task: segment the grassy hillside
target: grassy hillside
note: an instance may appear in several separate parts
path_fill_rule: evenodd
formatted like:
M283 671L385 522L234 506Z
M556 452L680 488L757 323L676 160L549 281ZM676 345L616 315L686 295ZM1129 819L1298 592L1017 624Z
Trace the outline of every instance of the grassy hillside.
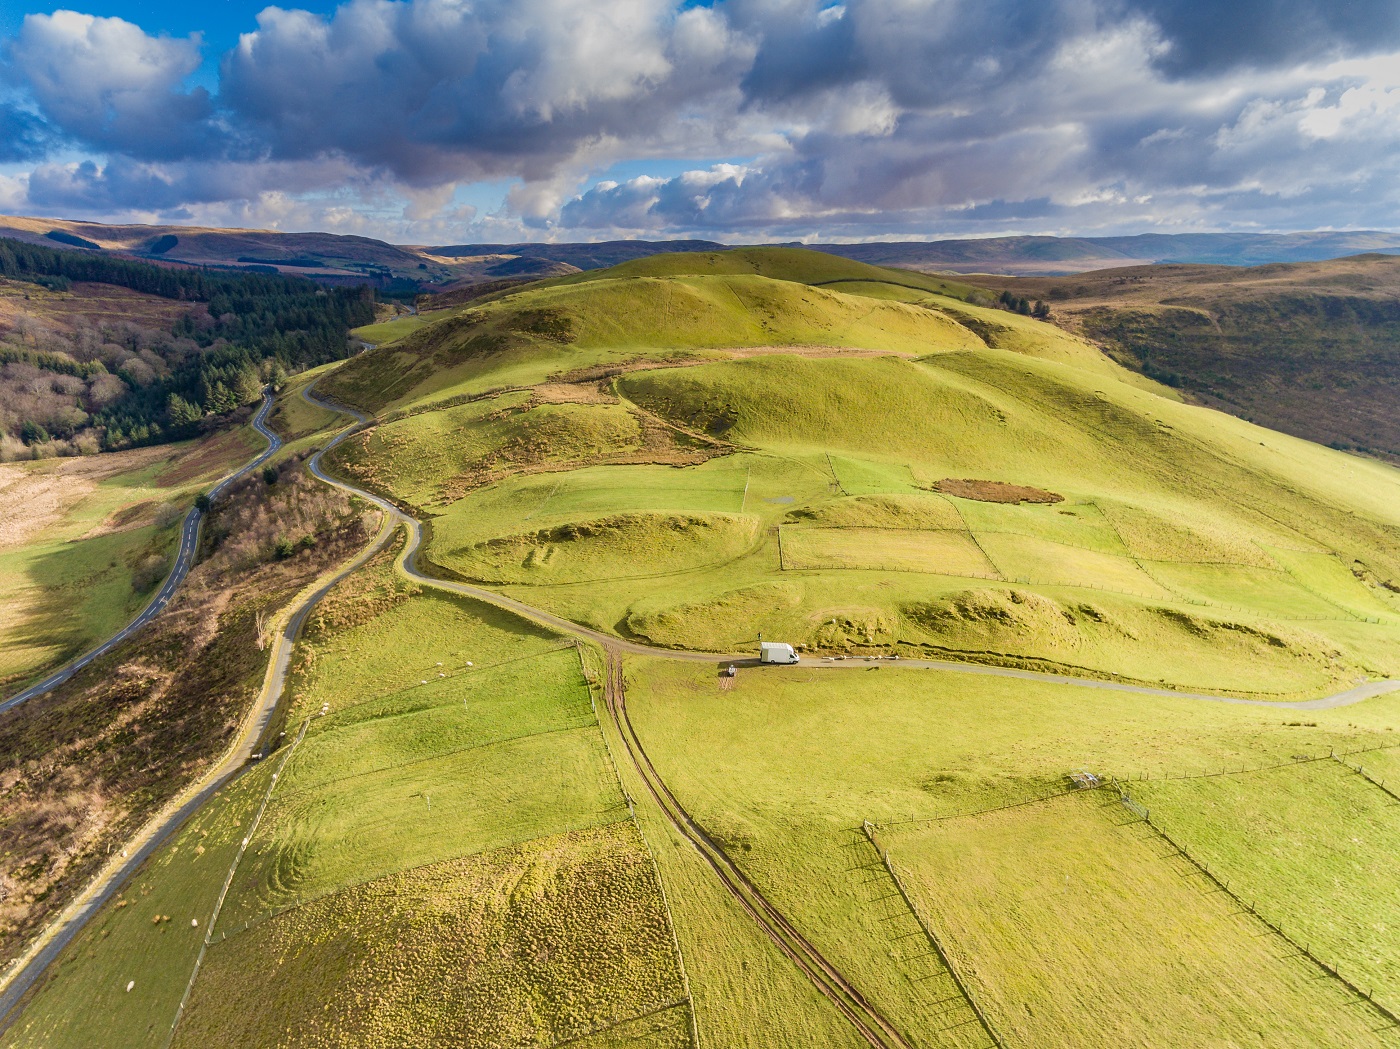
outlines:
M380 413L385 422L337 450L335 468L433 519L427 558L445 573L494 585L583 623L668 645L725 650L749 645L760 631L823 651L955 652L980 660L1256 695L1307 696L1365 677L1400 672L1400 554L1393 471L1182 404L1054 326L917 287L872 267L787 249L659 256L517 292L424 325L403 340L357 357L325 381L332 394ZM935 490L950 477L1032 487L1059 502L1008 504L964 484L955 495Z
M387 554L339 588L312 616L292 669L280 753L244 781L266 802L256 826L230 790L246 850L193 878L165 853L149 875L152 901L179 884L189 915L89 932L0 1045L81 1045L102 1005L118 1046L164 1037L194 966L191 935L156 961L138 938L191 919L207 930L224 878L229 885L173 1045L760 1046L869 1044L795 959L816 951L912 1049L1086 1044L1397 1045L1384 1014L1257 919L1238 912L1108 789L1065 797L1078 769L1163 791L1151 804L1283 914L1389 987L1388 929L1399 919L1381 860L1392 847L1382 789L1324 756L1370 748L1382 779L1400 718L1400 694L1304 714L1247 701L1312 698L1400 671L1400 472L1186 403L1061 328L979 304L967 287L791 249L655 256L489 296L435 314L318 378L317 390L375 414L374 423L327 456L326 467L390 498L424 522L423 570L476 583L610 635L675 650L751 653L759 633L803 647L801 665L722 672L729 659L628 657L606 693L604 654L523 619L397 574ZM778 945L720 878L713 846L788 923ZM1046 670L1091 680L1077 684L911 666L908 656ZM1318 781L1280 792L1270 772L1198 780L1179 777L1293 762ZM305 444L324 439L325 415L288 399L278 417ZM1094 678L1232 695L1243 703L1090 687ZM123 958L151 968L149 998L110 993Z
M1400 455L1400 428L1393 411L1398 395L1400 313L1394 301L1400 286L1400 259L1389 255L1362 255L1330 261L1241 268L1172 265L1113 270L1058 279L978 279L981 284L1050 300L1059 323L1103 343L1117 359L1206 403L1258 423L1335 447L1363 451L1395 461Z

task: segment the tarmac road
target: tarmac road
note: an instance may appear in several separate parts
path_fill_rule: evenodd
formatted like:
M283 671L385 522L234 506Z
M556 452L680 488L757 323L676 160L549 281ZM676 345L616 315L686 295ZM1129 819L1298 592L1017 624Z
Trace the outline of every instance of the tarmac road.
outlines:
M203 512L196 507L188 512L183 523L179 548L173 569L156 595L135 619L98 646L79 656L42 680L0 703L0 715L63 684L78 672L125 641L160 614L185 578L197 553ZM281 447L282 440L265 425L273 403L273 396L268 392L251 425L268 441L268 448L257 457L216 484L208 493L211 503L232 483L258 467Z

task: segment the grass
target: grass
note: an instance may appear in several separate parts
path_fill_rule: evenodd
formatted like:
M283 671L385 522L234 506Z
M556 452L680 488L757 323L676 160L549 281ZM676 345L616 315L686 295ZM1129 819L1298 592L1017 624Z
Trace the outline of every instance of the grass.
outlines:
M16 1022L0 1038L1 1046L28 1049L100 1045L118 1049L161 1045L172 1024L229 865L267 785L272 768L264 765L228 786L147 863L113 901L104 907L62 954Z
M402 870L624 818L627 814L598 735L577 657L555 636L508 615L440 592L423 593L393 574L385 556L327 600L308 627L291 683L293 702L288 725L329 706L330 716L315 718L300 749L289 762L225 907L228 927Z
M845 527L841 528L788 528L783 531L783 564L790 569L880 569L890 571L924 572L943 575L997 578L997 569L966 532L950 530L928 531L900 529L895 535L884 529Z
M1308 714L1317 728L1287 727L1279 711L1176 699L1156 699L1077 688L887 667L877 670L741 670L731 690L721 690L713 667L639 659L628 663L629 709L650 756L690 812L724 843L758 885L906 1031L934 1032L940 999L921 978L912 943L895 940L913 928L894 930L884 901L871 888L873 855L861 851L861 820L890 825L900 820L949 815L1062 790L1069 770L1086 767L1102 772L1202 771L1229 762L1257 764L1288 760L1289 754L1394 742L1387 729L1400 722L1400 696L1376 700L1364 707ZM1111 982L1114 971L1104 968L1098 976Z
M337 431L351 422L350 418L339 413L318 407L304 399L301 394L304 390L324 377L335 366L329 365L307 370L291 377L275 397L269 420L269 426L283 438L283 445L272 461L277 463L297 455L306 454L322 444Z
M978 541L1003 577L1048 585L1076 586L1132 594L1156 600L1170 599L1171 593L1160 585L1132 559L1031 536L1002 533L983 533Z
M0 498L13 525L0 532L0 688L7 692L88 648L129 622L151 597L171 565L183 516L200 490L253 455L261 440L239 430L194 442L91 457L0 465Z
M548 1045L604 1027L622 1036L632 1017L681 1000L683 991L667 921L645 846L631 821L555 836L397 873L291 911L212 948L175 1046L242 1046L346 1044L369 1047ZM661 1045L690 1045L684 1006L660 1021Z
M1400 847L1400 802L1339 762L1325 760L1240 775L1131 784L1132 793L1182 846L1229 881L1233 890L1330 963L1335 961L1351 980L1374 990L1377 1000L1400 1009L1400 953L1393 931L1400 922L1400 885L1393 858ZM1396 759L1393 750L1352 755L1347 762L1365 767L1376 779L1384 779Z
M1396 318L1390 307L1400 271L1392 259L1374 254L1344 259L1260 267L1185 265L1146 267L1061 278L979 278L977 282L1009 287L1019 296L1051 297L1058 323L1103 341L1117 360L1182 389L1215 407L1324 444L1359 449L1394 459L1400 454L1400 432L1393 414Z
M350 330L350 336L375 346L387 345L401 340L428 322L428 318L415 314L411 314L386 321L363 326Z
M1340 984L1319 980L1318 972L1255 919L1239 910L1106 792L1066 797L1031 806L909 828L882 835L896 870L908 885L917 909L932 923L993 1026L1009 1045L1082 1046L1085 1031L1107 1044L1346 1046L1397 1044L1396 1033Z
M1147 564L1152 576L1174 592L1191 599L1217 604L1255 609L1266 615L1272 614L1286 618L1311 618L1326 619L1347 618L1347 612L1318 593L1308 590L1287 572L1246 566L1210 564L1185 564L1169 562L1152 562Z

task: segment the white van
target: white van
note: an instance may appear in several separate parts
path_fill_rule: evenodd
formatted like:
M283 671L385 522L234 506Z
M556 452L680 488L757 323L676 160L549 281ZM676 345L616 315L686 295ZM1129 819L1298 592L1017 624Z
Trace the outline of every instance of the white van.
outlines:
M799 657L790 644L782 643L760 642L760 662L766 664L795 664L799 663Z

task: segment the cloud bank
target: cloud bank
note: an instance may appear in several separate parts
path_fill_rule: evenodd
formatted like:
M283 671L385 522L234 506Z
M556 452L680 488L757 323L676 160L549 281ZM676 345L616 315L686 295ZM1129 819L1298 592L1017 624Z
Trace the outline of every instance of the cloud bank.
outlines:
M0 45L0 154L7 205L41 213L327 228L422 240L693 234L748 239L1215 228L1393 227L1400 189L1400 10L1394 0L1247 0L1227 6L1196 0L793 0L718 0L709 6L651 0L350 0L329 17L270 6L219 62L215 91L192 83L205 58L200 38L169 38L125 20L66 11L26 16L16 37ZM498 201L488 210L461 201L487 185Z

